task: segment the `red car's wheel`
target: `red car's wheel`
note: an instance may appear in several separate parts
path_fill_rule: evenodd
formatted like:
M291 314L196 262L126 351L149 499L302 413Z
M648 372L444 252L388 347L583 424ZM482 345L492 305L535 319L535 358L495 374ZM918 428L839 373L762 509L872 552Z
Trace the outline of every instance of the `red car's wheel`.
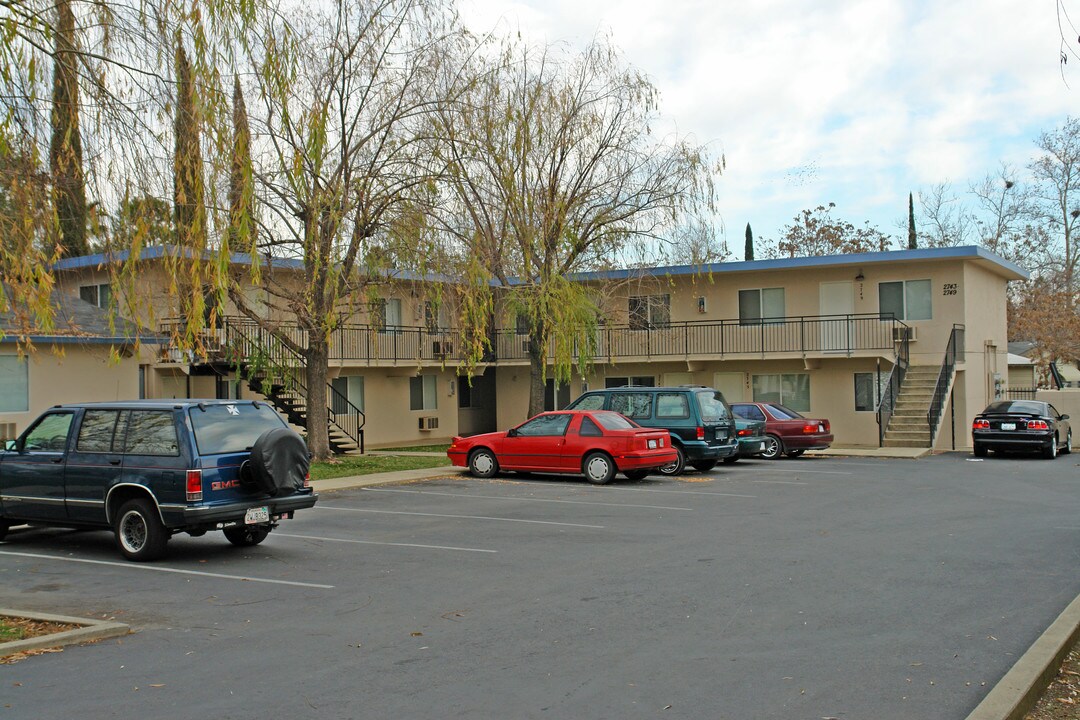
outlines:
M617 471L615 464L609 456L600 452L595 452L588 455L583 462L583 471L588 481L593 484L601 485L610 483Z
M483 478L489 478L494 476L498 471L499 467L498 462L494 454L489 450L485 448L480 448L472 452L469 457L469 467L470 473L476 477Z
M766 435L764 451L760 454L762 458L771 460L779 458L784 453L783 444L779 437L770 434Z

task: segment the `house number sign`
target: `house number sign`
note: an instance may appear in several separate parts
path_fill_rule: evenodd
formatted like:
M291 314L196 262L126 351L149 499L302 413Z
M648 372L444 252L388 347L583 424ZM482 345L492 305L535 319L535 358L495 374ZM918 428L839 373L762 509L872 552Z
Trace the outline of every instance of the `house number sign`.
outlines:
M945 296L958 295L958 283L945 283L943 286L943 295Z

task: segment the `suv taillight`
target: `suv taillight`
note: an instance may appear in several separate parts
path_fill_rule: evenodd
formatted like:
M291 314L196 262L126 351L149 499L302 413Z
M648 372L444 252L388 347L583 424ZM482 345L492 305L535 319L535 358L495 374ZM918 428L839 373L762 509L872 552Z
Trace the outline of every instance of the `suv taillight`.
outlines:
M303 487L305 488L309 488L311 487L310 480L310 472L309 472L305 474L305 477L303 481Z
M972 425L972 430L987 430L991 429L989 420L985 419L976 419Z
M700 441L705 440L705 434L704 427L696 427L696 439Z
M202 470L188 470L186 474L186 495L187 501L201 501L203 498L202 483Z

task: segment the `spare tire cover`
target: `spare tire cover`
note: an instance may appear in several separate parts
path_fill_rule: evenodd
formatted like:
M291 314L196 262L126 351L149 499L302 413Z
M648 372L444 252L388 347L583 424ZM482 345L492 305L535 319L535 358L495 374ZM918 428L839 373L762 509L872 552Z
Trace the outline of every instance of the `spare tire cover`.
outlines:
M297 433L286 427L282 427L269 430L260 435L251 449L250 467L256 486L270 495L286 495L302 488L309 469L308 451L305 442Z

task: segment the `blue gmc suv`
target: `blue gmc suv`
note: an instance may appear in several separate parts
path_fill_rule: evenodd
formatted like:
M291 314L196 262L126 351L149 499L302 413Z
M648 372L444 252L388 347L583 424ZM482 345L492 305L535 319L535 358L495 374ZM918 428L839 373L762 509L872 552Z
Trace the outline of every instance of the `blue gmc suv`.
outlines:
M197 537L211 530L220 530L236 546L258 545L281 519L291 518L296 510L313 507L317 499L308 479L309 455L303 439L290 429L270 405L261 402L217 400L158 400L60 405L49 409L0 453L0 540L13 525L24 524L84 528L112 528L120 552L130 560L145 561L162 557L169 537L182 531Z

